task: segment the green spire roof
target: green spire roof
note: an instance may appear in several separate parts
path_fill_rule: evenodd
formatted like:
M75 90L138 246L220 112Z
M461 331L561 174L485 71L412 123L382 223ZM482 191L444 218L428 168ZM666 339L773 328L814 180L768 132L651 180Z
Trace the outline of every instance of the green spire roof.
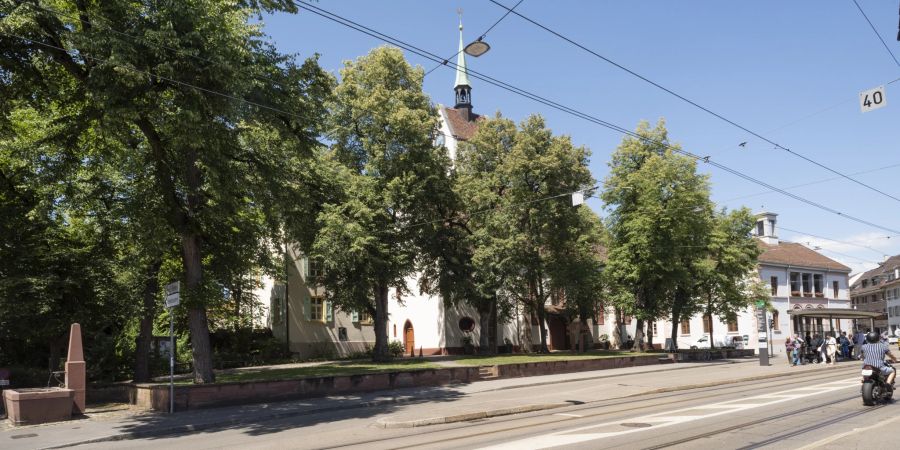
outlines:
M460 20L459 31L460 29L459 38L459 50L457 60L457 69L455 87L463 85L471 86L468 77L465 57L462 33L463 27Z

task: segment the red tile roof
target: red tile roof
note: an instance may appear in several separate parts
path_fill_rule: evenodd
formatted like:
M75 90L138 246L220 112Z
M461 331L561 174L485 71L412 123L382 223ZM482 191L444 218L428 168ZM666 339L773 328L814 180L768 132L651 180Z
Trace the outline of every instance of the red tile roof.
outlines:
M786 242L780 242L776 245L770 245L758 240L758 243L763 252L758 259L760 263L767 263L825 269L850 272L850 268L798 243Z
M451 134L459 140L464 141L469 140L476 132L478 128L478 121L482 120L482 116L473 113L474 119L473 121L467 121L465 118L465 112L463 109L449 108L444 108Z

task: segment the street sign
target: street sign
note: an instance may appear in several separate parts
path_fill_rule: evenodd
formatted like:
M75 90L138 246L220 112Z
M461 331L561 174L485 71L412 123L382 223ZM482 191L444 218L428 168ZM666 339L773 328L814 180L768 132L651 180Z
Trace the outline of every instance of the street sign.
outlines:
M169 284L165 286L166 294L165 304L167 308L172 308L180 304L180 284L179 280Z
M763 308L765 305L765 301L759 300L761 301L757 301L755 304L757 308Z
M860 92L860 102L861 112L865 113L873 110L881 108L887 105L886 93L885 92L885 88L883 85L872 89Z
M581 190L572 194L572 206L576 206L580 205L584 203L584 194Z

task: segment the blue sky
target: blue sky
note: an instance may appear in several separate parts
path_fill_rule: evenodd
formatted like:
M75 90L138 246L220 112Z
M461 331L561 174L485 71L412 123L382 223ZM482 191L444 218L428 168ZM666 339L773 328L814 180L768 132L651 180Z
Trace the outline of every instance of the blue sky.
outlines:
M861 114L857 93L900 78L900 70L850 0L725 2L719 1L559 1L524 0L517 11L575 40L626 67L782 145L846 174L867 171L853 177L900 198L900 81L887 86L888 107ZM781 188L820 182L787 190L845 213L894 229L900 229L900 203L846 180L760 140L576 48L512 14L486 36L493 50L480 58L468 57L468 67L631 130L642 120L665 118L672 142ZM778 212L778 225L800 232L779 231L779 238L821 247L823 253L857 270L871 267L885 255L900 254L900 237L809 206L701 163L700 170L710 174L714 201L729 208L744 206ZM457 8L462 8L466 42L476 38L505 12L487 0L421 1L320 1L315 5L446 57L457 52ZM323 67L337 73L343 61L361 56L382 42L302 10L296 15L280 14L264 17L265 29L280 50L304 57L319 52ZM473 103L477 113L492 114L498 110L515 121L539 112L557 134L567 134L592 150L591 170L598 181L606 177L609 157L621 140L622 135L473 79ZM890 48L900 57L900 42L896 41L898 14L896 1L858 0ZM425 90L435 103L453 103L454 70L442 66L425 79ZM431 69L434 63L408 53L409 62ZM837 239L843 244L816 238L810 234ZM517 0L498 0L511 7Z

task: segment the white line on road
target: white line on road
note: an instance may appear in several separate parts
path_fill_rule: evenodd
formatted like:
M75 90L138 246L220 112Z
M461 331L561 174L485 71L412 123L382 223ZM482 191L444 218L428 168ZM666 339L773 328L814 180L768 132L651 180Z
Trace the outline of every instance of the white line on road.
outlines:
M583 415L572 414L566 413L557 413L553 415L560 416L576 417L579 418L583 417Z
M495 450L503 449L546 448L568 445L605 438L641 432L703 419L776 404L829 393L859 385L859 377L817 385L814 391L807 388L796 388L780 392L703 405L698 405L654 414L581 427L509 442L485 448ZM696 415L693 413L709 408L712 412L700 412ZM599 428L607 429L599 432L586 432ZM691 414L678 414L691 411Z

